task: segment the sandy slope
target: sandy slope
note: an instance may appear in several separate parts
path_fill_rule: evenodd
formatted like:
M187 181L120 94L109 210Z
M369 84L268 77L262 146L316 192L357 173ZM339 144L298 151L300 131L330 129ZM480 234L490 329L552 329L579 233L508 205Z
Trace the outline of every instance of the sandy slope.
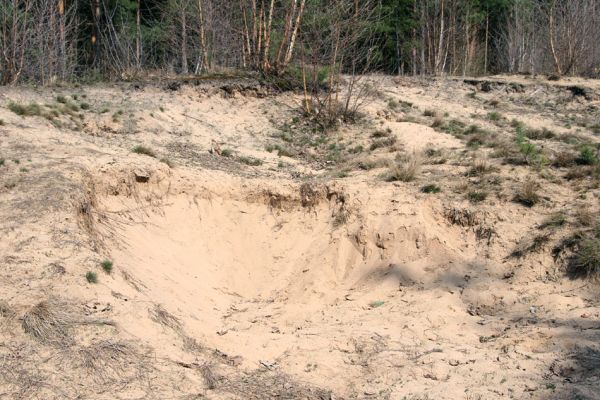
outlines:
M510 201L514 189L532 173L526 166L499 165L495 174L501 182L487 201L474 205L465 200L461 187L474 183L464 175L473 159L487 158L488 150L465 151L464 141L434 129L421 119L425 109L511 134L508 126L497 127L483 118L490 110L486 102L498 98L506 118L518 117L532 126L549 126L597 140L590 132L564 126L562 117L576 112L584 116L597 100L568 99L563 89L513 76L502 79L531 85L522 93L512 94L502 87L470 97L473 86L454 80L382 80L382 96L367 107L367 122L332 133L330 141L369 145L372 131L387 128L399 140L393 147L355 155L356 159L386 159L434 148L449 160L444 164L424 163L416 182L385 182L380 176L386 168L352 169L354 158L338 163L325 160L318 147L292 159L264 149L275 141L284 121L293 125L298 99L292 93L265 96L261 91L238 90L232 95L211 83L168 91L155 85L43 89L3 89L2 102L51 102L57 93L85 95L92 108L77 123L62 115L60 128L41 117L20 117L1 107L0 156L6 160L0 168L0 398L66 398L355 399L502 399L600 398L599 369L584 353L598 352L600 315L597 284L567 279L550 254L551 245L520 259L510 256L518 242L538 231L536 226L555 210L572 213L585 207L597 213L599 189L589 189L586 193L555 178L544 178L544 202L531 209ZM555 114L525 100L543 93L565 110ZM455 224L448 216L455 211L472 213L472 224ZM443 189L437 196L420 192L421 185L436 181ZM155 150L157 158L130 153L140 143ZM413 103L411 110L389 108L389 99ZM237 156L262 158L261 166L246 166ZM233 149L234 158L208 154L210 149ZM31 315L40 316L41 334L30 331ZM97 272L99 283L90 285L83 276L89 271ZM99 267L105 258L115 263L110 275ZM167 158L175 165L171 168L159 159Z

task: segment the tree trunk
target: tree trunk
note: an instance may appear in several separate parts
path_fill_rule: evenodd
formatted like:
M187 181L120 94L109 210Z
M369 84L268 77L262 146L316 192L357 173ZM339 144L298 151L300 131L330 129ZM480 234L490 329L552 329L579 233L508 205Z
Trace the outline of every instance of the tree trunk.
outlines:
M181 48L181 74L188 74L188 68L187 45L187 27L186 10L182 8L181 15L181 33L182 37Z
M556 0L553 0L549 12L549 22L548 20L549 26L550 46L555 66L556 72L558 75L562 75L562 72L558 56L557 55L555 47L555 26L554 15Z
M136 11L136 67L139 69L141 66L141 19L140 0L137 0Z
M62 80L66 80L66 54L65 31L65 7L64 0L59 0L58 4L59 20L59 61L60 69L59 73Z

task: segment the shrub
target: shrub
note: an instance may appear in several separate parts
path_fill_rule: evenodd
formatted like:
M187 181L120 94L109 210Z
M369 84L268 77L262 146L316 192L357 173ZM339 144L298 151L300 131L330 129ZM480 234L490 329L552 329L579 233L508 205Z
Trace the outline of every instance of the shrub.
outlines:
M362 145L358 145L352 148L348 149L348 152L352 154L356 154L360 153L364 151L364 149Z
M516 194L515 193L514 201L524 205L528 207L532 207L540 201L540 197L538 193L539 185L538 183L532 180L526 180L523 184Z
M435 116L431 126L434 128L439 127L441 127L444 123L444 118L440 116Z
M399 103L394 99L389 99L387 103L388 107L392 110L396 110L399 106Z
M40 104L32 103L26 105L10 102L8 105L9 110L18 115L23 116L30 116L41 115L42 111Z
M87 281L90 283L94 284L98 282L98 278L96 273L91 271L88 271L85 276Z
M394 145L398 139L394 136L391 136L383 138L372 141L370 148L371 151L375 150L379 148L388 147Z
M148 147L141 145L136 145L132 150L133 153L145 155L152 157L156 157L156 155L154 151Z
M466 124L461 121L456 119L450 119L452 120L448 121L438 128L441 130L445 132L454 136L460 137L464 136Z
M241 156L237 158L238 161L244 164L252 166L258 166L262 165L263 161L257 158L248 156Z
M0 158L0 167L4 165L5 164L5 160L4 158Z
M577 156L573 153L568 151L562 151L555 154L552 162L552 166L559 168L563 168L570 167L575 165Z
M80 104L80 108L83 110L89 110L90 108L90 104L85 102L83 102Z
M265 146L266 151L270 152L277 151L278 156L281 157L281 156L292 157L294 156L294 153L289 149L285 147L278 144L269 144Z
M165 164L170 168L173 168L174 165L172 161L168 158L161 158L160 161L161 162Z
M485 201L487 197L488 193L484 191L480 190L474 190L468 192L466 198L472 203L477 203Z
M224 157L231 157L233 155L233 151L230 149L226 148L226 149L221 150L220 155Z
M576 162L581 165L593 165L598 163L598 151L589 145L585 145L581 147L579 156L577 157Z
M556 137L556 134L548 129L544 127L545 128L537 129L524 129L525 136L532 140L539 140L550 139Z
M113 263L111 260L105 259L107 260L102 261L101 264L102 269L108 274L110 274L112 271L113 267Z
M421 188L421 192L426 193L437 193L441 192L441 188L438 185L434 184L430 184L426 185Z
M485 144L485 139L480 135L472 135L466 143L467 147L475 148L475 149L481 146L481 145Z
M499 121L502 119L502 115L498 112L494 111L489 113L488 114L487 116L490 121Z
M390 136L391 132L391 129L388 128L387 130L377 130L370 135L371 138L381 138Z
M59 103L65 104L69 101L68 100L64 95L59 95L56 97L56 101Z

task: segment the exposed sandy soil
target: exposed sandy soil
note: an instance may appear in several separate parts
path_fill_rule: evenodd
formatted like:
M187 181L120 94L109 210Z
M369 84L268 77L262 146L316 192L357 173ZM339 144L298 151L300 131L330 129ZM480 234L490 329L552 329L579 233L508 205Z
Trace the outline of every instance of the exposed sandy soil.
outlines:
M600 82L577 80L555 82L505 76L466 82L461 79L370 78L380 89L359 122L325 133L312 133L298 113L301 95L273 92L251 80L188 83L180 86L152 83L46 88L2 88L0 92L0 304L0 399L600 399L600 285L588 279L569 279L564 268L567 255L554 257L552 249L586 222L597 218L600 194L597 175L565 180L570 168L510 164L492 154L502 144L514 141L513 118L532 128L549 128L557 137L533 141L550 157L574 147L569 138L597 144L600 127ZM42 114L59 107L56 98L88 108L52 117L17 115L8 109L9 102L50 104ZM497 141L493 146L467 146L469 136L448 133L444 126L454 120L483 129ZM388 163L418 157L421 166L413 182L387 182ZM528 178L540 183L540 202L529 208L512 200ZM567 222L545 231L541 223L560 210ZM468 171L482 159L490 169L478 177ZM466 199L471 191L485 191L488 197L477 204ZM139 144L151 148L156 157L131 152ZM421 192L427 183L439 185L440 193ZM571 85L585 88L585 96L572 94ZM109 274L100 267L105 259L114 263ZM86 281L87 272L97 273L97 284ZM532 239L541 237L539 245L522 250ZM374 142L396 138L376 149Z

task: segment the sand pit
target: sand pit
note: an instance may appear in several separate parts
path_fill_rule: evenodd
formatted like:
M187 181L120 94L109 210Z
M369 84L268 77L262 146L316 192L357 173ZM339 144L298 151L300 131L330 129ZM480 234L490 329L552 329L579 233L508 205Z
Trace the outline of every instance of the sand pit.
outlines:
M288 92L255 97L254 91L230 93L209 82L167 90L155 86L58 88L62 95L86 95L90 107L75 119L66 114L51 122L41 116L20 116L0 107L0 233L0 398L31 399L311 399L598 399L598 285L589 277L573 276L568 270L582 238L593 245L598 224L598 176L594 165L579 165L577 159L582 141L598 142L592 131L583 128L593 107L558 85L507 77L524 84L523 90L505 99L503 86L485 93L460 80L385 79L381 95L365 108L363 119L323 133L297 114L302 95ZM57 92L16 90L5 93L12 102L53 104ZM549 161L530 164L517 147L516 129L535 139L528 139ZM532 181L538 185L528 194L524 189Z

